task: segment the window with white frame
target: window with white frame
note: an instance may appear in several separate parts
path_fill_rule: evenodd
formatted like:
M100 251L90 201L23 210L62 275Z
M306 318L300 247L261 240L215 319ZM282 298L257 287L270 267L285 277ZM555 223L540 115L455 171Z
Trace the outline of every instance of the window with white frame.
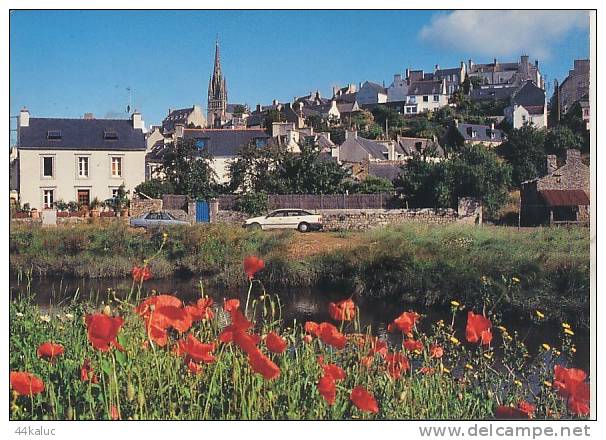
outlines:
M52 156L47 156L42 158L42 176L46 178L50 178L54 177L54 157Z
M435 102L439 102L439 95L433 95L433 101Z
M122 161L122 157L112 157L111 160L111 173L112 177L122 177L122 173L123 171L122 167L123 165Z
M53 208L54 202L54 190L52 189L46 189L44 190L43 191L43 207L44 209L48 209Z
M85 178L89 176L89 158L85 156L81 157L78 157L78 177L83 178Z
M119 196L119 188L113 188L111 189L112 193L112 198L115 199Z

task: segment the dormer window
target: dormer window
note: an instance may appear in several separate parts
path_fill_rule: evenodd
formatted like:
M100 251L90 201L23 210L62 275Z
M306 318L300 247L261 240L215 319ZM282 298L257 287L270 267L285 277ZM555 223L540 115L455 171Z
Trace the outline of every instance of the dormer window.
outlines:
M62 139L62 135L60 130L51 130L47 131L47 139L50 140L60 140Z
M116 131L112 130L106 130L108 131L104 131L104 140L118 140L118 135Z

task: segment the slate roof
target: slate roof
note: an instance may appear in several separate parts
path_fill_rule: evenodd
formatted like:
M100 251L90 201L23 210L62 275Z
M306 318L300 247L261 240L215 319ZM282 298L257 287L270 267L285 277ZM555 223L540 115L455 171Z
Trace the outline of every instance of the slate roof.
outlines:
M30 118L28 127L19 127L19 148L24 149L87 150L110 150L127 151L146 150L146 145L144 133L141 129L133 129L131 119L74 119L52 118ZM107 130L117 134L117 139L111 140L104 139L104 134ZM56 140L48 138L49 131L60 131L61 138Z
M492 130L490 126L473 124L468 124L460 123L457 128L458 131L461 135L465 141L490 142L500 142L504 141L503 134L502 130L496 129ZM491 137L491 132L494 132L495 136L493 140ZM476 136L472 138L472 133L474 131L476 132Z
M359 111L359 109L357 109L353 110L356 103L355 101L353 102L348 102L338 103L336 104L337 108L341 114L346 113L350 113L355 111Z
M443 148L436 142L431 139L425 138L420 138L398 136L398 145L404 152L408 156L412 156L416 154L421 154L427 151L433 150L436 157L444 157L445 154Z
M193 106L188 108L172 110L168 115L162 122L162 127L165 132L169 132L174 131L175 124L186 124L187 119L189 115L194 111Z
M216 157L227 157L236 156L240 149L256 139L262 139L267 142L271 137L262 129L184 129L184 139L206 139L208 143L207 147L210 154Z
M524 107L528 109L528 107L541 107L541 114L543 108L545 104L545 91L539 87L536 86L532 80L528 80L517 92L513 94L512 99L513 104L519 105Z
M475 101L490 100L509 100L514 93L518 90L518 87L494 87L480 88L472 89L470 93L470 98Z
M392 181L398 177L402 172L401 168L399 164L388 163L374 162L368 162L368 175L383 178Z
M407 95L425 95L442 94L442 81L415 81L410 84Z
M363 85L362 83L362 88L368 88L372 90L373 92L378 93L384 94L386 93L386 89L383 85L369 81L366 81Z

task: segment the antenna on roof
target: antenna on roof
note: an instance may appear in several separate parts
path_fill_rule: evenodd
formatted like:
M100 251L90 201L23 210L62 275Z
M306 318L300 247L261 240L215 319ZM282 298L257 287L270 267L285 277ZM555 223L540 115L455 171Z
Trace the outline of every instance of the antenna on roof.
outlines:
M129 99L126 111L127 114L130 115L130 111L132 106L132 97L131 88L129 85L126 89L128 93L129 97L128 99Z

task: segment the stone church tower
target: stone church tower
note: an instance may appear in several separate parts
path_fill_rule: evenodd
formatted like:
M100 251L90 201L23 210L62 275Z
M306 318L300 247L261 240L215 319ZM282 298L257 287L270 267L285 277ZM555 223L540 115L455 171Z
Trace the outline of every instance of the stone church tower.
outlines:
M207 119L208 123L211 128L220 128L226 119L227 101L227 94L226 81L221 72L219 45L217 40L215 54L213 74L209 81L208 94L208 108L207 106L208 115Z

